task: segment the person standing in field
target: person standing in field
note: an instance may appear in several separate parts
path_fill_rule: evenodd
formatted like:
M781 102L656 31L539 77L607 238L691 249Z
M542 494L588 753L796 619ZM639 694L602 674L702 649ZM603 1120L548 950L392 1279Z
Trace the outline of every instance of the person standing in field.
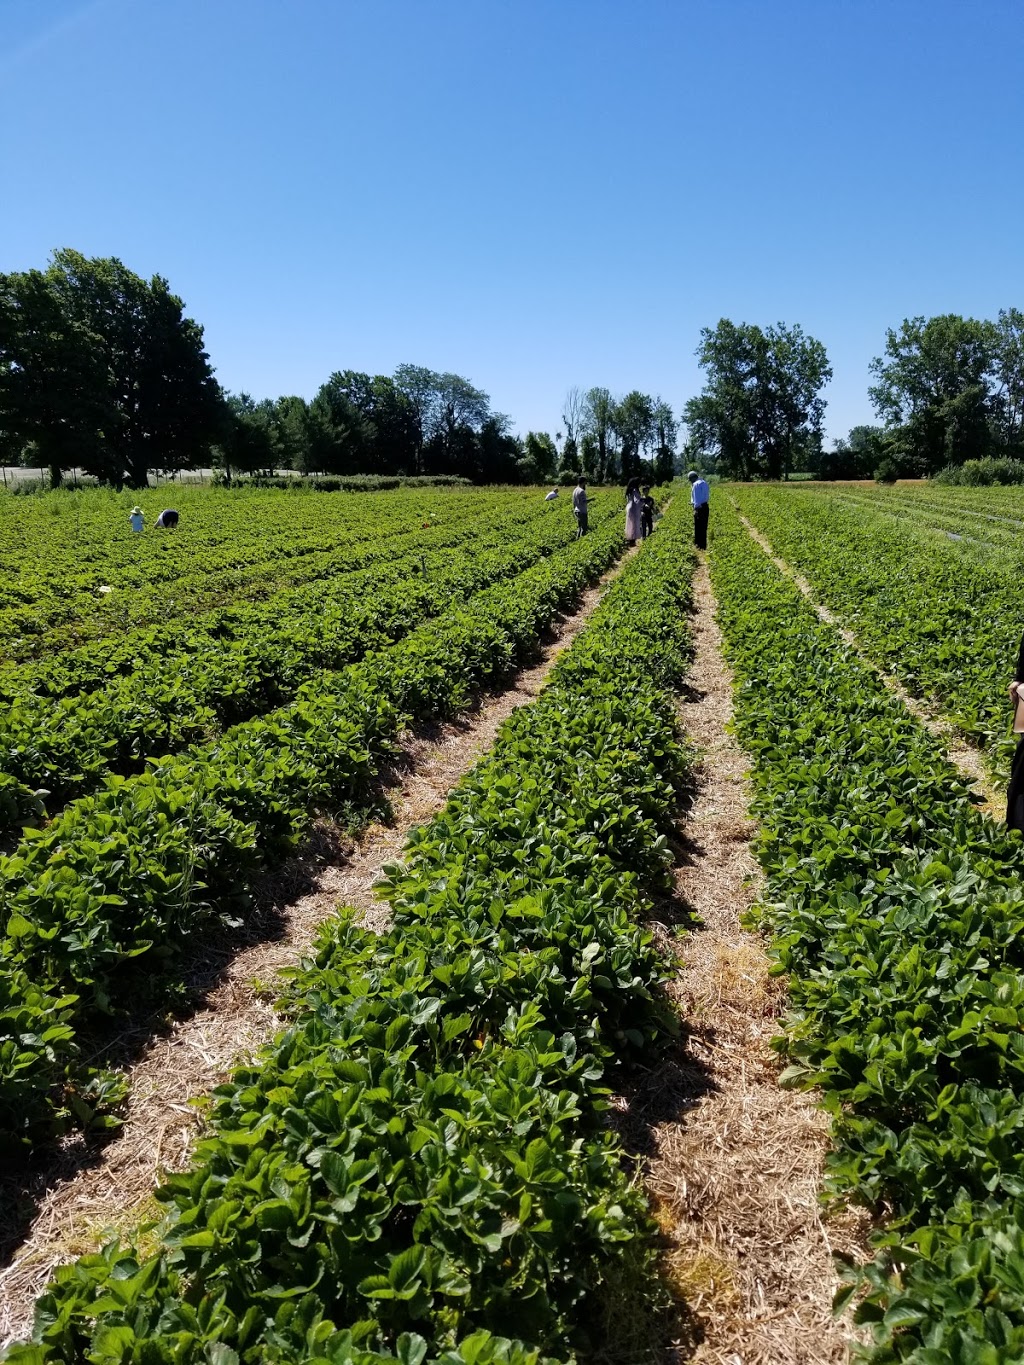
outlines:
M634 478L627 484L626 502L625 538L630 545L634 545L640 537L641 531L641 497L639 489L639 481Z
M694 515L694 541L696 548L707 549L707 535L709 516L709 503L710 491L707 482L695 471L690 470L687 477L691 485L691 499Z
M129 514L129 519L132 532L138 534L142 532L144 527L144 514L140 506L134 506Z
M650 486L644 486L642 490L641 507L641 537L645 539L653 533L653 521L655 506L654 501L650 494Z
M572 496L572 509L577 522L577 540L588 532L588 501L585 478L580 477Z

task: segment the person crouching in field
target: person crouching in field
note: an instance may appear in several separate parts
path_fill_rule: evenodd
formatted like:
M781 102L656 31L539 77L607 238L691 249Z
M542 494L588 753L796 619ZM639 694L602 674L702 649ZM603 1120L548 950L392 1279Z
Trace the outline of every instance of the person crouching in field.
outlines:
M581 477L572 495L572 509L577 522L577 531L576 538L578 539L588 532L588 503L585 478Z
M695 471L690 471L687 476L691 486L691 499L694 515L694 541L696 548L707 549L707 535L709 516L709 503L710 491L707 482Z
M179 522L179 513L173 509L164 509L160 514L155 524L157 528L172 529L176 529Z

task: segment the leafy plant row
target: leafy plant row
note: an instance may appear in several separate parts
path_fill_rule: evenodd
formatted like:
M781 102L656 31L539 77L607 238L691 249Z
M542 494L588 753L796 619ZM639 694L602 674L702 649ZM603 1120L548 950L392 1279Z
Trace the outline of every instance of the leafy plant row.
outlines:
M492 752L457 787L441 815L411 835L403 865L389 868L382 888L393 914L391 930L375 938L345 913L325 927L314 959L291 974L284 1005L290 1024L258 1058L216 1091L207 1134L186 1174L166 1178L157 1195L170 1214L159 1252L148 1257L116 1244L62 1269L38 1304L34 1345L12 1349L11 1362L261 1365L264 1361L341 1365L537 1365L594 1353L629 1293L635 1313L646 1282L649 1219L604 1120L609 1070L650 1050L671 1032L672 1011L660 994L665 965L641 923L647 889L669 885L666 841L686 772L670 695L690 661L686 618L692 564L685 504L680 498L655 536L618 579L538 700L506 721Z
M425 511L422 494L396 519L387 509L364 507L327 524L307 506L308 500L288 499L293 524L282 526L270 544L263 532L261 494L239 494L237 505L220 509L227 526L202 526L200 507L193 507L188 520L176 534L153 532L137 540L127 528L124 509L117 509L120 537L109 553L99 556L95 566L83 570L79 563L89 555L80 543L42 546L35 561L10 566L13 586L26 606L11 606L0 613L0 640L10 661L37 658L98 639L171 620L188 622L195 613L243 600L259 600L282 588L332 577L351 568L382 562L384 554L419 544L433 513ZM445 494L443 517L452 521L444 530L457 542L477 518L529 522L544 514L544 504L508 494ZM302 519L304 512L315 524L311 531ZM437 494L428 502L438 507Z
M42 831L30 831L12 855L0 859L0 903L5 936L0 946L0 1142L29 1144L71 1120L92 1121L94 1108L112 1097L108 1079L81 1070L75 1036L98 1015L127 1006L148 977L169 978L179 949L215 911L226 918L247 912L249 890L259 869L291 849L315 809L329 809L361 819L372 804L371 777L408 720L439 716L465 706L481 684L504 677L532 648L553 615L616 557L622 545L618 524L606 527L419 627L397 644L300 688L296 700L284 709L233 728L214 743L156 761L144 775L112 780L95 794L70 805Z
M302 683L314 684L318 673L338 670L371 651L389 645L454 602L523 569L571 540L563 519L543 518L514 536L507 529L461 545L457 557L448 549L421 554L392 570L326 584L316 599L303 598L292 613L281 612L271 624L266 612L236 612L229 636L190 636L187 649L165 654L157 648L128 675L99 690L59 699L31 695L14 702L0 719L0 773L22 785L22 802L31 813L34 797L42 791L50 814L74 798L95 789L109 776L138 774L150 759L210 740L219 730L287 704ZM0 804L0 837L33 820Z
M916 695L934 701L969 738L983 748L998 776L1005 777L1013 750L1006 684L1014 671L1021 634L1021 619L1012 609L1021 575L1016 556L988 556L982 560L941 537L864 509L851 509L820 494L800 494L794 498L762 490L737 490L738 503L770 540L777 552L806 576L818 595L856 634L866 653Z
M845 1294L862 1291L856 1318L871 1328L874 1345L858 1353L878 1365L910 1360L920 1365L1007 1365L1024 1359L1024 1007L1024 852L1020 839L984 816L934 740L813 610L747 535L730 508L718 507L711 568L729 657L736 675L737 736L754 760L752 811L762 825L757 850L768 881L760 922L771 932L779 971L789 974L791 1011L780 1047L791 1061L783 1081L816 1090L832 1115L834 1149L827 1166L828 1189L866 1205L886 1220L875 1238L876 1259L853 1278Z
M527 509L508 508L479 521L451 519L437 526L420 527L401 535L381 534L301 560L301 575L290 569L283 577L263 574L258 595L229 599L202 611L186 574L174 590L191 601L186 630L174 610L153 624L133 627L120 598L108 598L102 636L88 643L54 651L44 658L0 668L0 698L14 703L32 692L51 697L71 696L101 686L162 656L184 656L252 629L271 629L278 616L308 610L320 610L339 586L355 589L424 559L432 562L438 551L461 551L468 545L496 539L510 540L533 531L543 516L535 506Z

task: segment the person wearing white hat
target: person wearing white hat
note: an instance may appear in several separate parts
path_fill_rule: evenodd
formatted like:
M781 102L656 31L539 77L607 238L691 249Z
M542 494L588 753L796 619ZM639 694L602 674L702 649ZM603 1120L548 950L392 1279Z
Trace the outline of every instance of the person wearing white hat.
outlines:
M144 522L144 515L140 506L134 506L129 514L129 518L132 531L137 534L143 532Z
M691 499L694 515L694 541L696 548L707 549L707 535L709 516L709 502L710 492L708 483L695 471L691 470L687 476L691 486Z

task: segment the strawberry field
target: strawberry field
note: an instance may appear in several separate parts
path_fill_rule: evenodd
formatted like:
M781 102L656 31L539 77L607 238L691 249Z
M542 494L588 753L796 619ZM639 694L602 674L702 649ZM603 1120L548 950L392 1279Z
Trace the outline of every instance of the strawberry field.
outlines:
M1019 837L985 814L938 742L890 691L874 666L894 675L979 745L995 776L1004 776L1012 745L1004 687L1014 668L1022 621L1013 606L1020 573L1024 502L1011 490L955 491L793 490L738 487L720 509L711 564L730 661L737 674L738 736L753 761L754 814L761 825L756 847L768 881L759 921L789 982L791 1010L780 1046L788 1064L783 1080L817 1092L833 1116L827 1192L863 1204L877 1217L873 1262L849 1270L846 1291L875 1344L863 1354L873 1361L990 1363L1024 1360L1024 856ZM855 634L855 654L746 532L737 508Z
M37 1309L36 1344L13 1349L12 1360L432 1362L522 1365L594 1351L609 1329L608 1286L646 1280L653 1246L645 1207L606 1123L608 1085L626 1066L671 1044L677 1025L661 989L669 964L642 924L651 893L669 885L668 845L688 762L677 740L672 694L688 667L691 556L685 504L679 499L653 539L614 583L536 703L512 715L491 752L458 784L441 814L412 834L402 866L388 870L383 887L392 927L378 938L344 915L325 924L315 958L290 973L283 1005L289 1024L261 1056L218 1090L192 1168L157 1191L171 1216L157 1254L115 1244L60 1269ZM123 795L143 781L170 815L163 783L203 782L193 799L210 824L207 881L228 862L236 887L245 859L295 835L300 812L317 800L352 798L359 772L404 717L458 705L484 676L507 669L554 611L622 547L618 498L612 523L598 510L596 531L471 596L343 674L326 674L250 737L245 724L138 779L115 779L64 812L103 823L84 843L77 876L117 878L118 894L97 895L80 948L67 951L80 900L65 899L59 934L40 933L41 892L29 898L30 879L64 868L73 833L37 835L4 865L14 909L10 975L15 987L41 968L68 994L68 1036L27 1050L6 1081L23 1114L33 1105L37 1126L56 1120L55 1097L74 1072L73 1031L88 1011L116 1008L119 979L105 969L148 913L142 962L201 910L144 897L167 886L176 820L158 824L168 842L124 855L143 823L115 839L118 820L141 809ZM127 870L142 861L151 869L131 883L133 918L123 916ZM97 844L109 840L117 849L97 873ZM250 838L235 840L244 800Z
M775 1045L781 1085L814 1095L831 1120L821 1192L827 1205L868 1210L863 1248L842 1266L837 1305L858 1327L851 1354L875 1365L1024 1362L1024 851L951 761L943 739L893 690L893 678L978 749L997 787L1013 753L1004 688L1016 660L1024 498L1013 489L725 486L715 489L709 562L697 572L685 491L611 584L533 703L519 709L377 880L388 923L379 935L343 906L323 923L313 952L277 981L280 1032L209 1098L202 1136L183 1169L160 1177L154 1224L57 1267L36 1306L34 1341L9 1349L18 1364L251 1365L268 1360L350 1365L567 1365L640 1360L629 1325L663 1311L657 1272L666 1211L659 1196L657 1226L611 1114L636 1085L683 1054L689 1029L668 988L679 965L647 925L672 881L696 776L676 709L691 669L693 604L715 611L722 641L712 665L730 671L762 885L750 917L788 991ZM2 538L22 569L2 602L0 875L0 1130L7 1160L31 1163L76 1132L116 1130L125 1076L103 1065L102 1040L139 1009L173 994L197 931L246 921L258 878L293 852L318 816L363 827L379 808L378 771L410 726L460 714L534 655L545 630L622 554L622 511L616 491L593 497L590 535L577 542L569 509L522 491L421 490L352 497L269 492L183 497L180 532L131 539L115 494L39 500L3 506Z
M616 498L596 499L590 536L575 542L572 516L523 493L418 493L347 499L273 494L182 502L181 530L132 537L118 500L100 495L32 501L8 500L2 536L21 572L7 588L4 682L8 703L0 746L3 840L0 887L5 929L0 970L0 1136L9 1159L75 1125L108 1125L120 1082L84 1060L111 1020L176 979L176 958L202 923L245 917L254 876L290 851L318 811L359 824L375 805L371 779L404 725L454 713L530 654L546 625L613 561L623 546ZM43 629L29 637L24 621L34 610ZM84 565L78 535L93 539Z

